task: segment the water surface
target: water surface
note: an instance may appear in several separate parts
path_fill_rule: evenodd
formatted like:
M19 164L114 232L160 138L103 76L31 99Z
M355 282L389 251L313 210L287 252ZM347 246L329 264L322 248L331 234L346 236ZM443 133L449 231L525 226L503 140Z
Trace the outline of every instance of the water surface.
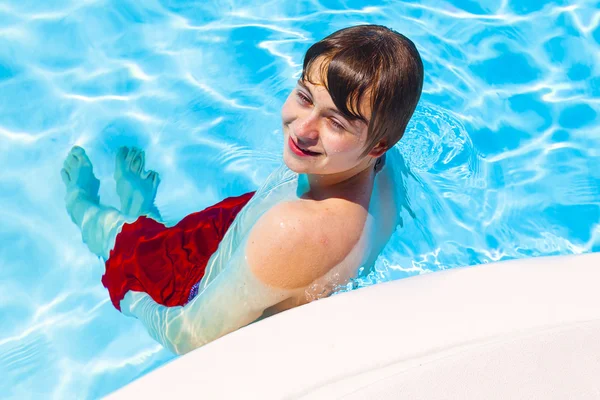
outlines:
M88 151L100 181L102 202L118 205L112 176L116 151L122 144L146 149L147 165L162 175L157 204L170 223L226 197L255 189L279 161L282 145L279 109L299 75L304 51L315 41L340 28L361 23L381 23L407 35L416 43L424 60L426 75L422 101L400 146L410 172L406 179L412 213L404 212L403 222L368 276L353 283L356 287L433 271L514 258L600 251L600 44L600 14L597 1L353 1L132 1L6 0L0 4L0 371L0 394L12 398L98 398L174 358L149 338L140 324L117 313L100 281L104 265L87 250L64 208L64 189L59 172L68 150L77 143Z

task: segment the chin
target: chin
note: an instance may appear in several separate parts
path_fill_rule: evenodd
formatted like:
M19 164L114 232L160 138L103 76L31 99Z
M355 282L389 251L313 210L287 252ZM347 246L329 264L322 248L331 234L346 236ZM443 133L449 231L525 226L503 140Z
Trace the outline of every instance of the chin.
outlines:
M287 154L287 150L283 155L283 160L286 166L292 171L296 173L302 173L304 174L311 173L310 170L311 170L310 166L298 159L291 155Z
M283 154L283 160L287 167L292 171L299 174L323 174L327 172L323 170L323 168L315 167L314 162L307 160L305 161L296 157L292 154L288 154L289 149L286 149Z

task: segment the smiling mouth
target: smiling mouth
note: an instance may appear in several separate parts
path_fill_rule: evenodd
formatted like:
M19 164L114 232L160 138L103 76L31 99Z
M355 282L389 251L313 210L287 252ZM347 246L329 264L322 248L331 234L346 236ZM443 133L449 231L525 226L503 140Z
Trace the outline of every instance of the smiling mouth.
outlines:
M300 155L311 156L315 156L320 155L320 153L307 150L302 148L293 140L291 136L289 138L289 145L292 151L297 154Z

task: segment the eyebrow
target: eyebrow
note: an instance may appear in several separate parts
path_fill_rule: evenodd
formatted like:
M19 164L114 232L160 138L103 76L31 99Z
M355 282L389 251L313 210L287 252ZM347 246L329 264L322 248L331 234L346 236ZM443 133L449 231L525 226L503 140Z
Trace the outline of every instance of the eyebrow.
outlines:
M328 107L326 110L336 114L337 115L338 115L347 121L351 124L355 124L357 122L362 122L368 125L368 123L365 118L361 117L346 116L336 108L332 107ZM311 91L308 87L302 80L302 79L297 80L297 84L303 88L308 91L312 98L314 96Z

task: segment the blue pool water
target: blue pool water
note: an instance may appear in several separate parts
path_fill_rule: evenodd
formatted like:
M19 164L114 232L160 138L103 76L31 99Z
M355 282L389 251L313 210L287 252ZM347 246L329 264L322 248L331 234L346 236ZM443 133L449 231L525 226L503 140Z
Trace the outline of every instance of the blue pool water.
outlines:
M536 0L376 1L351 0L291 1L76 0L5 0L0 3L0 377L0 398L96 398L109 393L175 357L156 344L136 321L124 317L114 310L100 281L103 263L89 253L66 213L60 171L64 157L73 144L84 146L94 163L103 202L118 205L112 175L115 154L120 145L134 145L146 149L147 165L163 176L157 202L167 221L174 222L225 197L255 189L280 160L281 145L279 109L299 74L303 53L311 43L340 28L360 23L381 23L404 33L417 44L427 70L422 101L400 146L411 174L406 181L412 215L407 214L370 275L353 283L355 287L445 269L513 258L600 251L600 3L586 0L545 2Z

